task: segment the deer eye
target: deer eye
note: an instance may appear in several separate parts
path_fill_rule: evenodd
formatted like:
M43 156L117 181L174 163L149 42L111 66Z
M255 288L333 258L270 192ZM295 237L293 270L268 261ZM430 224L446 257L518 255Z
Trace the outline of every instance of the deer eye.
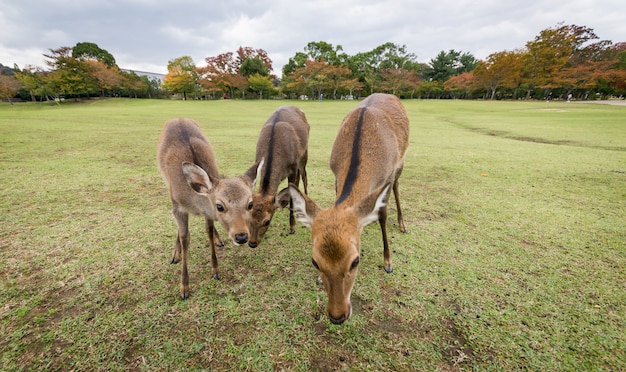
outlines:
M359 263L360 260L359 257L356 257L352 263L351 266L351 270L357 267Z
M248 210L252 210L253 206L253 202L251 200L248 205Z
M224 212L224 208L222 204L216 204L216 208L218 212Z
M270 224L270 220L267 220L263 225L266 227L268 227Z
M318 265L314 259L312 259L312 263L315 268L319 271L320 270Z

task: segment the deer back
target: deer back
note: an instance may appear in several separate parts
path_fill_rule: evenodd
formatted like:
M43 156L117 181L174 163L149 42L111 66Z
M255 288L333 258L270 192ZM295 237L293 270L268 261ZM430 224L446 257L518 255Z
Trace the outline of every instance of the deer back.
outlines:
M276 109L268 119L262 128L256 145L256 162L265 159L264 167L259 182L259 193L264 194L276 194L279 184L291 174L297 167L300 160L307 152L309 131L310 127L303 112L295 106L283 106Z
M304 114L299 108L292 106L282 106L275 110L270 116L262 128L257 142L256 153L256 160L265 159L263 170L260 174L258 192L253 195L253 210L250 221L250 242L254 247L259 243L267 230L277 207L275 203L275 197L280 183L288 177L294 177L297 173L299 168L306 165L308 149L308 139L310 127Z
M337 198L335 204L353 205L381 186L394 181L401 171L403 166L406 150L408 146L409 122L404 108L397 96L384 94L373 94L363 101L344 118L333 146L330 161L331 170L335 173Z

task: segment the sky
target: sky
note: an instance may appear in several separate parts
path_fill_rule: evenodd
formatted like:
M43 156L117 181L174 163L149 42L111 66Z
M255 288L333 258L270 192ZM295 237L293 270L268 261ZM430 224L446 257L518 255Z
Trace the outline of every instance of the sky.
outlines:
M44 55L51 49L74 46L80 42L91 42L112 54L120 68L166 74L168 61L184 56L191 56L197 66L205 66L205 58L237 50L240 46L266 50L273 63L274 74L280 77L282 66L298 52L303 52L308 43L323 41L342 48L349 55L366 52L388 42L403 46L417 57L418 62L427 63L442 51L453 50L470 53L480 60L492 53L522 48L544 29L556 27L560 22L591 28L601 40L610 40L614 43L626 41L626 0L527 0L523 1L497 0L388 0L197 0L166 1L157 0L0 0L0 63L11 68L16 63L21 69L28 65L46 68Z

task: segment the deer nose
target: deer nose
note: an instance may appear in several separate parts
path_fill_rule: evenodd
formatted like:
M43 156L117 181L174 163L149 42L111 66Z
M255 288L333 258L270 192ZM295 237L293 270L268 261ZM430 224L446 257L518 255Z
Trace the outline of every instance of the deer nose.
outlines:
M258 244L257 242L249 241L248 244L249 247L251 248L255 248L259 245Z
M248 242L248 234L246 233L237 233L235 236L235 242L238 244L244 244Z
M333 324L339 325L342 324L346 319L346 317L343 313L339 318L335 318L332 314L328 313L329 319Z

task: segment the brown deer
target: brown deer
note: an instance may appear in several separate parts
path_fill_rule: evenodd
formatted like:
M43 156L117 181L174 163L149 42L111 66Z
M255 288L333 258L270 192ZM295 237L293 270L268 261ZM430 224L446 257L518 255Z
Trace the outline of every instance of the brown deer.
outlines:
M385 94L372 94L344 118L333 146L329 165L335 175L336 201L331 208L322 209L307 196L301 193L295 185L290 185L279 193L278 199L284 201L291 198L296 216L301 223L311 228L313 244L312 263L318 270L328 296L327 313L331 322L340 324L350 317L352 310L350 299L360 260L360 234L365 226L377 220L381 228L384 252L384 267L387 273L392 273L392 261L386 233L387 205L391 186L396 200L398 220L401 231L406 232L399 199L398 179L402 171L409 138L409 122L405 109L397 97Z
M265 165L259 179L260 179L258 192L253 195L253 208L250 220L250 235L248 243L249 247L253 248L257 247L268 229L273 216L276 210L282 207L276 203L276 195L281 182L287 178L289 182L298 186L300 178L302 178L305 193L307 193L307 182L306 165L308 157L308 139L310 127L304 114L299 108L292 106L282 106L275 110L261 129L256 148L256 162L265 159ZM291 209L289 218L291 235L295 232L295 218Z
M164 180L168 187L172 204L172 211L177 223L178 231L171 263L182 262L180 292L182 300L189 297L189 281L187 255L190 238L188 226L188 213L204 216L206 229L211 249L211 264L214 278L219 280L219 272L215 246L224 246L214 225L214 221L218 220L236 245L246 244L249 238L248 221L252 206L252 190L259 171L263 168L263 160L255 164L241 176L232 178L220 178L213 149L196 122L190 119L180 118L166 121L159 141L157 158L160 171Z

